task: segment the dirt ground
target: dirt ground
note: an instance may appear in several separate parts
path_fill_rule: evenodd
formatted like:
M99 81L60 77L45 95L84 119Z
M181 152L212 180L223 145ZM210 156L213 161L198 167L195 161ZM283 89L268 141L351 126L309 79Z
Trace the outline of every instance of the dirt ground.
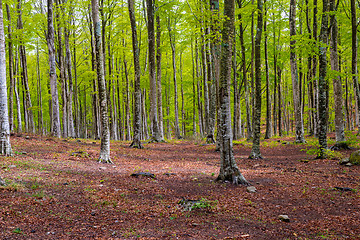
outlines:
M200 142L184 140L145 144L142 150L129 148L129 142L111 142L111 157L114 164L101 164L96 162L101 142L92 140L60 139L30 135L18 135L10 137L15 155L11 157L0 157L0 176L7 181L8 186L0 188L0 239L360 239L360 167L356 166L349 167L338 164L338 159L315 160L314 155L301 149L311 149L315 139L310 139L308 144L292 144L293 138L272 139L262 142L261 151L264 159L252 160L248 159L252 144L245 141L234 141L234 153L238 166L245 177L256 189L255 193L248 192L247 187L215 182L220 166L220 154L214 151L215 145L205 145ZM346 157L359 148L357 144L353 149L334 154L336 158ZM188 209L178 203L196 199ZM139 172L155 175L134 177L129 175ZM286 222L279 219L279 215L288 215L290 221Z

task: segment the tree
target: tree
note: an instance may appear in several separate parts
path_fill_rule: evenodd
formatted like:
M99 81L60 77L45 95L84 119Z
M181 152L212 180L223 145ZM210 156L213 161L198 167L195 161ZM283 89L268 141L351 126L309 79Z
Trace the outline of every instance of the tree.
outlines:
M262 16L263 5L262 0L258 0L258 15L255 40L255 47L254 51L255 59L255 99L254 118L253 123L254 121L254 134L252 148L249 158L252 159L262 158L260 151L260 134L261 112L261 40L263 21L263 14Z
M360 89L358 80L357 63L358 54L357 45L357 26L358 26L356 13L356 9L355 0L351 0L351 16L352 36L352 60L351 64L352 68L351 67L352 78L354 86L357 101L357 105L358 109L357 108L359 120L358 121L359 126L358 127L358 136L360 133Z
M7 90L6 73L6 60L5 41L4 26L3 21L3 17L2 0L0 0L0 154L8 156L12 155L12 150L10 142L10 132L8 112ZM2 179L0 177L0 183L2 183Z
M101 146L99 158L99 162L112 163L110 156L110 137L108 117L107 98L105 79L104 68L103 61L104 61L103 57L101 35L101 30L99 16L99 6L97 0L91 0L92 8L92 14L94 30L95 41L96 61L97 73L97 77L99 92L99 100L101 120Z
M55 57L54 35L53 16L53 0L47 0L48 16L47 21L48 23L47 42L49 54L49 73L51 93L52 99L51 103L52 107L52 114L51 118L52 122L51 129L53 136L60 138L61 136L60 118L59 107L58 93L57 84L56 66Z
M330 26L331 30L330 34L330 53L331 67L334 72L335 76L333 77L334 99L335 105L334 103L335 117L335 130L336 142L339 143L345 141L344 124L343 104L342 89L342 83L340 73L339 65L338 46L337 48L338 42L338 25L336 15L337 10L335 4L336 4L334 0L330 0L330 10L333 14L330 17Z
M233 137L231 124L230 101L230 83L231 77L232 57L234 26L234 0L224 0L224 9L225 21L223 22L222 37L223 45L221 54L219 88L220 104L220 144L221 164L220 173L216 180L223 181L230 181L234 184L239 184L248 185L248 183L239 170L235 161L233 153L233 142L232 144Z
M319 127L318 138L320 147L320 151L318 157L319 158L326 158L327 142L327 122L328 118L327 109L327 94L326 96L327 84L326 80L327 74L327 65L328 31L328 14L329 8L328 0L323 0L323 11L321 21L320 38L319 36L320 41L319 54L319 72L318 89L319 103L318 107L319 117Z
M134 90L135 94L134 99L134 132L133 141L130 146L136 148L143 148L140 140L141 128L141 99L140 76L140 72L139 53L136 24L134 5L133 0L128 0L128 6L131 25L132 31L132 39L133 51L135 79L134 80Z
M293 90L293 102L294 106L295 124L295 133L296 137L295 142L298 143L304 143L305 141L304 137L303 118L301 103L301 87L299 81L298 70L296 58L296 39L295 41L296 33L296 0L290 0L290 13L289 17L290 27L290 56L291 74Z
M160 138L160 134L158 121L158 117L157 110L158 112L157 101L157 87L156 73L155 50L155 38L154 15L154 7L153 0L146 0L148 24L147 23L148 31L148 35L149 57L149 70L150 92L150 118L152 129L152 141L159 142L164 140Z

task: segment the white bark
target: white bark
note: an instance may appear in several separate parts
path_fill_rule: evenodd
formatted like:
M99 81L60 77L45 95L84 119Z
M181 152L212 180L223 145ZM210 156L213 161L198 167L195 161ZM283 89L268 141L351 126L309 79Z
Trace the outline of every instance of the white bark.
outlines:
M3 18L2 1L0 0L0 154L8 156L12 155L12 151L10 141L10 131L8 113L7 91L6 76L6 61L5 40L4 29ZM1 182L1 177L0 180Z

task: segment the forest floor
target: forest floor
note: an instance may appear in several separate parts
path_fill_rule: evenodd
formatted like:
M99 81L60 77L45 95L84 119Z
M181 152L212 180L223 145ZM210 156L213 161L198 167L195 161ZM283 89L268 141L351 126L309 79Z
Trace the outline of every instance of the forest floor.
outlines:
M276 138L269 140L262 140L261 149L264 159L252 160L248 159L251 149L251 143L244 141L234 141L234 154L238 165L245 178L258 190L254 193L247 192L247 187L215 182L220 166L220 156L213 145L205 145L201 142L187 140L145 144L142 150L129 148L129 142L111 142L111 157L114 164L97 164L100 142L94 140L58 139L33 135L15 135L10 138L15 155L11 157L0 157L0 176L7 181L8 186L0 188L0 239L360 239L360 166L347 167L339 164L338 158L346 157L359 148L359 137L353 137L356 143L353 149L330 154L336 159L315 160L314 152L316 140L308 137L308 144L292 144L294 138ZM134 177L129 175L139 172L152 173L154 178L147 176ZM185 207L178 202L182 200L199 200L191 203ZM290 222L286 222L279 219L279 215L289 215Z

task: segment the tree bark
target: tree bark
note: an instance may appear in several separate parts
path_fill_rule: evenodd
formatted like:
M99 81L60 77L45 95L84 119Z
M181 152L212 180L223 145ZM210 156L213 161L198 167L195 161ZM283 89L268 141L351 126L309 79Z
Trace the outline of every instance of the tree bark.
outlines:
M301 87L298 74L298 70L296 56L296 39L295 41L296 33L296 0L290 0L290 13L289 17L290 33L290 57L291 73L293 92L294 115L295 117L295 143L304 143L305 141L304 136L303 117L301 103Z
M8 24L8 43L9 63L9 76L10 80L9 93L9 124L10 132L14 130L13 109L14 106L13 101L13 96L15 84L14 83L14 70L13 65L14 67L13 58L14 60L13 51L13 47L12 32L11 23L12 25L10 9L8 4L6 4L6 8Z
M319 38L321 44L319 48L319 72L318 89L319 103L318 107L319 117L319 128L318 137L320 148L318 158L326 158L327 142L327 123L328 118L327 113L327 95L326 97L327 84L326 80L327 74L327 59L328 37L328 10L329 12L328 5L328 0L323 0L323 11L321 21L320 37Z
M97 0L91 0L92 8L92 14L94 29L95 42L96 58L97 72L97 76L99 91L99 100L101 120L101 146L99 158L99 162L112 163L110 157L110 138L108 117L107 98L105 79L104 68L103 61L104 61L103 57L101 35L101 30L99 18L99 6Z
M160 18L158 14L156 17L156 31L157 29L156 36L156 55L157 83L157 99L158 115L159 131L160 139L164 139L164 133L163 118L162 89L162 78L161 63L162 59L161 48L161 31Z
M263 17L262 12L263 8L263 4L262 0L258 0L258 15L255 40L255 70L255 98L254 121L254 136L253 140L252 149L249 158L252 159L262 158L260 151L260 135L261 113L261 39L263 24Z
M338 26L337 19L335 14L337 10L335 4L336 4L335 0L330 0L330 11L334 13L330 17L330 26L331 30L330 35L331 33L330 40L330 51L331 67L335 74L337 75L333 77L334 98L335 122L335 129L336 143L345 141L344 124L343 104L342 89L342 82L340 74L339 62L338 49L337 44L338 46Z
M7 91L6 70L6 62L5 39L3 17L2 0L0 0L0 155L11 156L12 154L12 150L10 140L10 131L8 111ZM2 184L2 180L0 177L0 181Z
M149 72L150 92L149 97L150 95L150 118L152 133L152 141L159 142L163 140L160 137L157 110L158 112L157 101L156 71L155 50L155 41L154 18L154 7L153 0L146 0L148 25L147 23L148 33L148 38L149 60Z
M248 185L248 183L239 170L234 158L233 151L231 119L230 102L230 87L232 60L232 51L234 24L234 0L224 0L224 9L225 21L223 22L222 37L223 45L221 55L220 75L219 84L220 107L221 111L220 120L220 146L221 162L220 173L216 180L223 181L230 181L234 184L239 184Z
M139 149L143 148L140 140L141 128L141 100L140 77L140 71L139 54L139 50L137 36L137 31L135 15L134 4L134 0L128 0L128 5L130 20L132 31L132 41L133 51L135 79L134 80L134 92L135 96L134 101L134 133L133 140L130 147L139 148Z
M48 10L48 25L47 42L49 54L49 73L51 93L52 99L51 103L52 107L52 126L51 130L53 136L60 138L61 136L60 118L58 93L57 84L56 68L55 57L54 35L53 16L53 0L48 0L47 4Z
M265 60L266 80L266 128L265 139L268 139L272 137L272 127L271 110L271 106L270 87L269 71L268 54L268 40L267 23L266 18L267 20L267 6L265 9L264 32L265 33L264 40L264 44ZM266 0L264 1L265 7L266 5Z
M356 95L357 105L357 109L356 109L358 117L358 136L360 133L360 89L358 79L357 65L358 59L357 61L358 56L357 41L357 22L356 9L355 0L351 0L351 14L352 34L352 60L351 64L352 68L352 78L354 86L355 93Z

